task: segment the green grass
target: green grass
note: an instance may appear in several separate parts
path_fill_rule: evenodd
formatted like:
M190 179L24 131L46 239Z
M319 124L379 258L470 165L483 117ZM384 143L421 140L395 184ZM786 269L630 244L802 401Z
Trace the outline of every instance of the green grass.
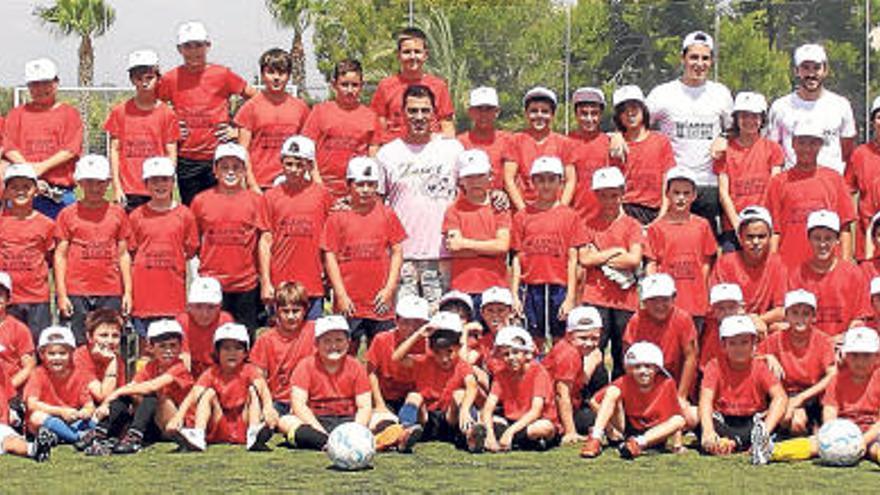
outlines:
M578 447L568 446L547 452L473 455L454 450L449 444L429 443L418 445L414 455L382 454L375 459L373 469L359 472L341 472L330 469L328 459L321 453L289 450L281 446L268 453L246 453L242 447L212 446L205 454L176 454L172 444L161 444L136 455L89 458L76 453L69 447L58 447L49 463L41 465L20 458L0 457L0 484L2 493L70 493L255 492L268 493L293 492L330 493L369 492L374 493L414 491L419 493L504 492L546 493L550 492L661 493L843 493L875 493L880 467L865 460L856 468L832 468L819 466L809 462L752 467L744 455L722 458L708 458L692 452L680 455L651 453L632 462L621 461L613 450L607 450L597 460L587 461L578 458Z

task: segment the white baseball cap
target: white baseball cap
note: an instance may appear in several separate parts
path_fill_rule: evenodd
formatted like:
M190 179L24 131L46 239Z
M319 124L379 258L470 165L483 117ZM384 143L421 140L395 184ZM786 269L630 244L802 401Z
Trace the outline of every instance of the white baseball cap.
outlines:
M875 330L862 326L850 328L845 334L843 343L841 350L843 354L854 353L877 353L880 349L880 338Z
M555 92L548 88L541 86L537 86L528 90L525 94L523 98L523 106L526 106L529 101L535 98L546 98L552 101L553 105L556 106L558 102Z
M497 92L495 88L483 86L471 90L469 97L469 107L477 107L482 106L499 107L499 100Z
M491 173L491 165L489 157L486 152L480 149L471 149L460 152L456 159L456 166L459 178L481 175L487 175Z
M355 156L348 163L346 174L346 179L355 182L379 182L381 175L381 168L378 162L371 157L361 156Z
M128 59L128 70L131 70L137 67L155 67L159 65L159 58L157 53L152 50L147 49L143 50L137 50L129 54Z
M656 297L671 297L675 295L676 289L674 279L669 275L665 273L656 273L646 277L641 281L640 286L641 299L642 301Z
M173 319L160 319L162 320L157 320L150 323L147 330L147 339L150 340L157 339L166 335L177 335L182 337L184 333L182 328L179 322Z
M458 301L462 302L467 305L471 312L473 309L473 300L469 294L456 290L452 290L442 295L438 303L438 306L442 306L446 303L452 301Z
M818 63L827 63L827 55L824 48L820 45L816 44L804 44L797 48L794 53L794 62L796 66L800 66L803 63L808 61Z
M41 58L37 59L31 60L25 64L25 79L26 83L55 80L58 76L58 70L55 62L47 58Z
M74 178L77 181L89 179L100 180L110 180L110 164L105 156L93 154L83 156L77 161L75 169Z
M233 340L243 343L246 347L250 347L250 340L247 328L241 324L233 322L228 322L219 326L214 333L213 342L215 346L223 340Z
M710 50L714 50L714 40L709 34L703 31L695 31L686 35L682 43L682 53L691 46L700 44L709 47Z
M767 103L765 97L759 93L747 91L744 91L737 94L734 101L733 112L744 111L742 112L759 113L767 112Z
M624 366L628 367L642 364L655 365L664 375L669 376L669 372L664 368L664 358L662 350L654 343L646 341L639 341L630 346L627 350L624 356Z
M313 140L303 135L295 135L286 139L282 145L281 150L281 157L290 157L306 159L314 161L315 159L315 144Z
M872 296L880 294L880 277L874 277L870 282L870 295Z
M807 232L809 233L812 229L820 227L830 229L837 233L840 233L840 220L838 214L832 211L823 209L821 210L817 210L810 213L807 220Z
M15 163L8 165L4 173L4 183L14 178L26 178L36 182L38 178L32 166L27 163Z
M819 138L824 140L824 129L817 121L811 118L804 118L797 121L794 126L793 133L793 137L806 137L806 136Z
M220 283L217 279L210 277L198 277L193 279L190 285L188 295L187 302L193 304L214 304L219 305L222 301L222 288Z
M203 23L196 21L191 21L181 24L178 30L178 46L188 42L210 42L207 30Z
M680 179L689 181L696 186L697 182L695 173L691 169L681 166L674 166L667 171L664 184L668 187L669 182Z
M739 214L740 226L744 225L745 223L754 220L764 221L772 232L773 224L771 214L767 209L761 206L753 205L744 208Z
M217 146L214 155L214 163L216 163L223 158L232 157L239 159L241 162L246 163L248 154L246 149L242 146L236 143L233 143L222 143Z
M414 295L405 295L398 300L395 309L396 315L401 318L408 319L414 319L428 321L429 319L429 304L427 300L421 297Z
M509 307L513 307L513 297L510 290L506 288L497 286L493 286L483 291L481 295L481 305L494 304L502 304Z
M76 344L74 336L72 332L69 328L62 326L49 326L41 331L38 341L38 349L41 349L49 345L58 344L65 345L72 348L76 348Z
M645 101L645 97L643 91L636 85L625 85L616 89L613 94L612 100L615 107L627 101L636 101L644 103Z
M564 175L564 167L561 160L557 157L553 156L540 156L533 161L530 171L530 176L546 173L556 174L560 177Z
M618 167L610 166L598 169L594 172L591 181L591 190L595 191L610 188L620 188L625 187L625 179L621 171Z
M739 285L732 283L720 283L713 286L710 291L710 305L714 305L720 302L729 301L733 301L741 303L743 302L743 294Z
M593 87L580 87L573 92L572 99L572 104L577 105L583 103L593 103L602 105L604 107L606 104L604 93L601 89Z
M746 334L757 335L757 330L753 320L747 315L734 315L724 318L722 321L719 328L719 335L721 339L730 338L742 334Z
M463 324L459 315L456 313L449 311L439 311L431 317L428 326L437 330L446 330L461 334L463 330Z
M142 176L143 180L155 177L173 177L175 174L175 167L174 163L170 158L162 156L146 158L143 163L143 167Z
M786 310L795 305L800 304L804 304L810 306L815 310L817 307L817 301L816 297L813 293L803 289L796 289L786 293L784 299L784 309Z
M11 293L13 286L11 276L6 272L0 272L0 286L4 287L7 291Z
M526 351L530 352L534 350L534 342L530 334L522 328L514 325L506 326L499 330L494 339L494 347L511 347L512 349Z
M350 328L346 319L340 315L328 315L318 318L315 322L314 338L317 339L326 334L333 331L343 331L350 334Z
M870 113L872 114L879 109L880 109L880 95L873 100Z
M567 332L586 330L601 329L603 325L601 316L596 308L591 306L579 306L572 309L569 313L567 318L566 327Z

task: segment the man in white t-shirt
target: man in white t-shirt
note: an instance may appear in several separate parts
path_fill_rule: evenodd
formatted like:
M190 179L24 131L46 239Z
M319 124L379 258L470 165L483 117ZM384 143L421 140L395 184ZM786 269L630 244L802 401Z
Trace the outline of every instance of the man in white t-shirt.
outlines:
M824 81L828 74L828 65L826 52L822 46L814 44L806 44L797 48L794 54L795 74L798 80L798 86L795 91L774 101L769 113L768 138L780 143L785 151L785 169L790 168L797 161L792 145L793 130L797 121L808 118L822 127L824 135L824 142L817 159L818 164L835 170L843 175L849 157L855 146L857 128L850 102L844 97L831 91L824 87Z
M402 104L407 124L407 134L382 146L375 157L385 172L384 192L387 204L395 211L407 233L407 238L403 243L404 262L402 267L398 298L407 295L419 295L435 305L449 286L450 277L449 260L450 254L446 251L442 234L442 225L445 212L456 196L455 162L463 147L457 140L430 132L435 109L434 95L427 86L412 85L404 92Z
M719 231L718 221L720 210L717 187L717 176L713 170L713 148L723 143L723 139L716 141L730 125L733 101L729 89L723 84L708 80L713 62L714 41L710 35L701 31L694 31L683 39L681 60L683 72L680 78L659 85L650 92L646 100L653 126L669 138L674 153L676 165L685 167L693 171L697 180L697 198L690 211L707 219L717 235Z

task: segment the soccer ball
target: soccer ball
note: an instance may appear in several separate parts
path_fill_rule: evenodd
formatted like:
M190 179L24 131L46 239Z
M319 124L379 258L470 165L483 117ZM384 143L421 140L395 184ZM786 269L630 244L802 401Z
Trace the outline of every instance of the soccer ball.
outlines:
M825 464L835 466L851 466L857 464L864 455L864 449L862 433L859 427L851 421L844 419L836 419L822 425L818 433L819 452L821 460Z
M335 467L344 470L359 470L369 467L375 454L375 439L369 429L355 422L348 422L337 427L330 433L327 444L326 453Z

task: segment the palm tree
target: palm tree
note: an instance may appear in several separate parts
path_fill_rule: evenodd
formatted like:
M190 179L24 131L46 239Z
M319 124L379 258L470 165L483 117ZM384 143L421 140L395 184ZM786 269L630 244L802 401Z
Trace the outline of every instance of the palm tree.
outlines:
M101 36L107 32L115 19L115 10L102 0L56 0L52 6L37 6L33 12L50 31L59 36L68 36L75 35L80 37L78 76L78 82L80 86L92 86L94 76L94 58L93 37Z
M279 24L284 27L293 29L293 38L290 51L293 62L291 77L291 82L296 85L299 91L303 94L305 86L305 55L303 43L303 34L311 21L311 0L265 0L267 8Z

